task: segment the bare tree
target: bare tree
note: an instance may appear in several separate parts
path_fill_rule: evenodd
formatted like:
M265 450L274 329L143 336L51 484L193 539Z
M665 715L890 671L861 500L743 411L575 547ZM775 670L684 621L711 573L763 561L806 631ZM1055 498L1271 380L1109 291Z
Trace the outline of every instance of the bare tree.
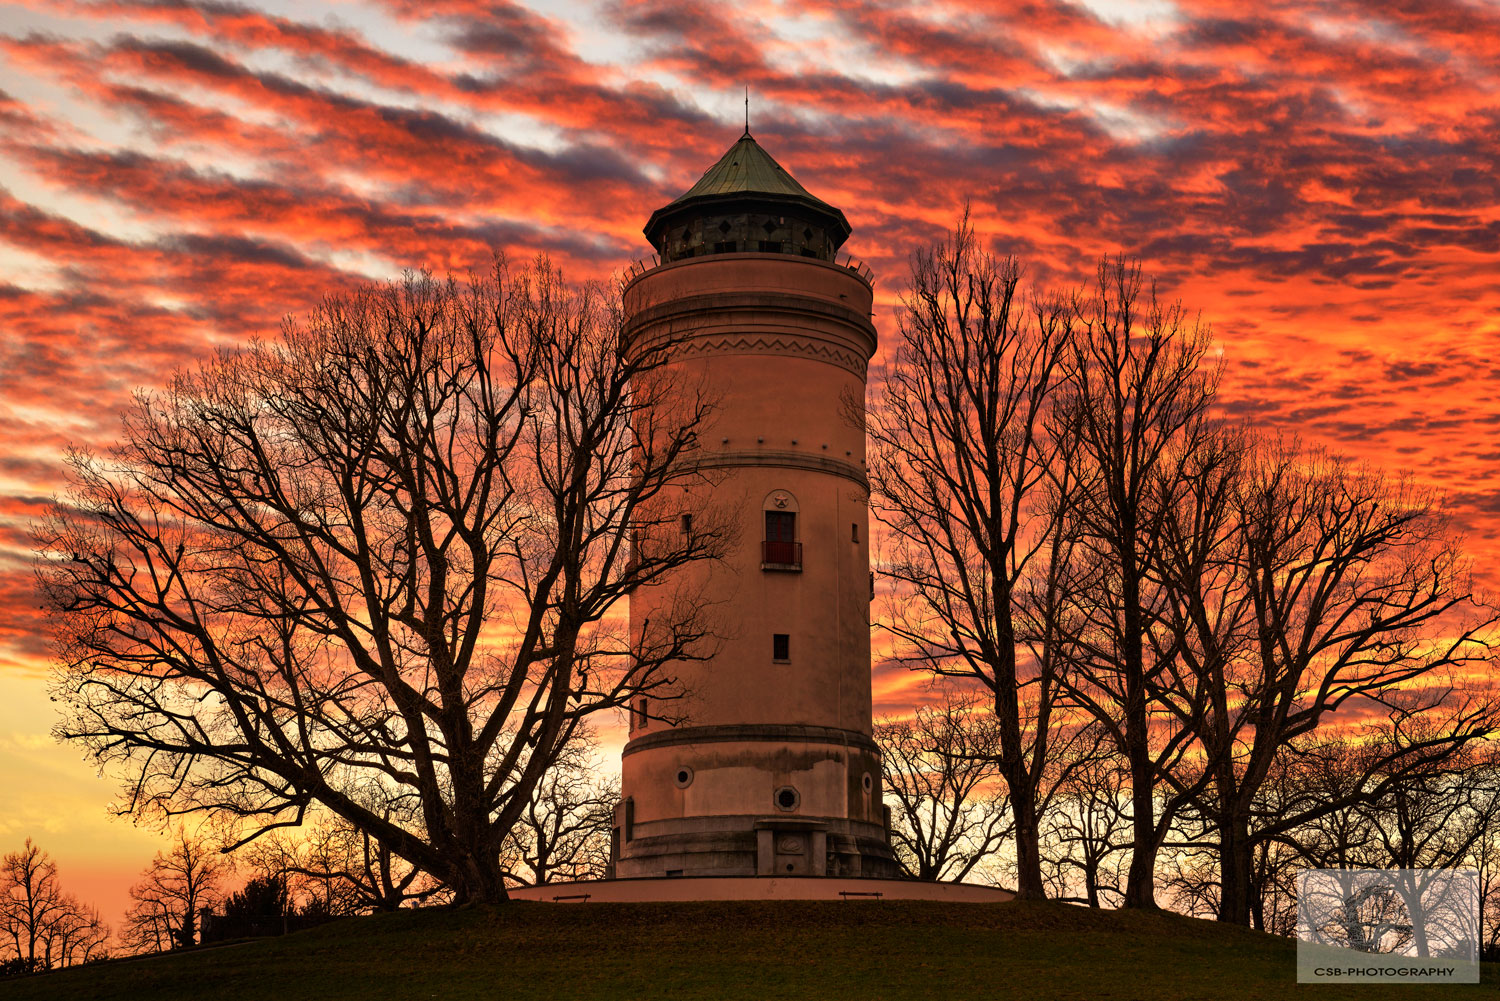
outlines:
M142 879L129 890L133 902L127 913L124 940L136 952L157 952L190 947L198 942L198 917L201 910L215 905L219 900L222 881L232 869L231 863L218 849L199 837L179 828L175 833L170 848L156 854Z
M1318 453L1306 454L1282 442L1264 442L1223 508L1232 511L1233 542L1218 566L1232 582L1212 591L1199 578L1173 588L1194 618L1244 624L1242 644L1216 640L1224 674L1213 679L1204 712L1195 722L1212 764L1212 804L1223 888L1219 919L1251 923L1254 845L1316 818L1317 814L1376 797L1410 774L1463 768L1464 745L1493 731L1498 719L1492 694L1452 683L1448 675L1489 658L1484 636L1497 619L1475 602L1464 563L1431 496ZM1385 737L1362 759L1360 776L1343 794L1257 815L1257 797L1282 749L1316 731L1336 714L1390 707Z
M1068 430L1077 435L1082 484L1069 511L1077 523L1075 610L1081 622L1069 645L1071 665L1063 677L1070 700L1087 709L1114 739L1129 767L1133 849L1124 902L1127 907L1155 908L1154 871L1157 852L1186 793L1180 789L1158 811L1157 788L1193 744L1193 731L1182 724L1176 658L1181 634L1169 629L1161 578L1170 519L1181 503L1195 464L1216 447L1208 413L1218 374L1206 364L1210 333L1178 305L1160 302L1154 284L1143 286L1139 265L1119 260L1101 262L1094 287L1077 297L1067 396ZM1202 687L1190 682L1189 703L1202 698Z
M97 909L79 902L63 891L54 860L28 838L21 850L6 854L0 861L0 957L10 954L28 969L43 970L85 962L100 956L110 936L109 927L101 921Z
M1386 697L1397 704L1383 718L1331 735L1313 733L1285 745L1261 787L1253 808L1249 839L1253 846L1250 885L1251 916L1256 928L1288 935L1296 925L1295 880L1301 869L1481 868L1486 833L1496 821L1489 791L1493 778L1478 740L1453 740L1453 733L1462 731L1466 708L1437 706L1404 691ZM1398 897L1404 887L1391 884ZM1418 889L1405 887L1414 898Z
M65 896L60 909L49 930L47 949L50 964L56 966L74 966L108 957L107 948L111 935L111 928L102 919L96 907L82 903L70 896Z
M266 876L285 879L304 909L332 917L375 911L393 911L403 906L448 899L442 884L395 854L371 836L338 816L321 812L313 822L291 832L274 831L244 848L250 868ZM380 806L366 804L388 818L395 819L404 811L400 803L388 802Z
M1465 745L1445 759L1393 782L1384 794L1361 807L1373 830L1382 860L1390 867L1409 869L1443 869L1466 865L1474 848L1492 827L1496 805L1489 789L1494 777L1477 759L1474 745ZM1387 727L1376 739L1385 738L1390 733Z
M1021 657L1024 629L1017 621L1028 577L1041 572L1072 481L1044 424L1064 373L1070 316L1062 301L1020 298L1021 269L1013 258L998 260L979 248L966 213L949 242L914 253L898 347L867 413L873 514L886 528L889 553L879 570L896 584L884 626L903 643L899 658L940 676L975 679L990 692L997 731L996 765L1007 787L1014 820L1018 896L1033 899L1043 895L1038 844L1038 819L1055 685L1050 647L1029 661Z
M1052 898L1097 907L1118 905L1123 898L1124 877L1130 850L1129 771L1110 738L1096 724L1087 726L1054 757L1051 766L1058 776L1048 809L1043 813L1042 844L1044 870Z
M1415 954L1424 957L1440 954L1433 949L1442 941L1480 941L1483 927L1467 927L1470 918L1482 921L1482 912L1471 915L1466 904L1456 907L1451 895L1462 888L1457 884L1444 883L1442 870L1471 867L1477 860L1476 849L1495 831L1497 805L1492 786L1494 778L1475 742L1460 744L1449 754L1420 769L1409 770L1390 783L1385 793L1360 808L1375 835L1383 865L1400 872L1393 873L1390 881L1407 905ZM1481 902L1485 887L1479 886ZM1424 719L1430 729L1439 729Z
M514 276L502 264L465 284L420 276L327 299L304 323L288 321L278 342L220 356L157 393L141 395L108 456L73 456L73 495L39 531L40 579L62 662L55 688L68 713L58 732L132 776L122 809L133 813L209 811L239 818L243 843L279 826L297 826L315 804L443 883L458 902L505 899L501 844L580 721L649 690L655 705L677 693L667 665L706 653L705 630L688 600L633 638L611 616L628 593L687 562L713 557L720 540L707 528L686 535L644 516L656 494L695 476L682 461L709 406L688 387L669 387L662 367L670 342L622 353L617 300L599 286L569 287L545 261ZM410 802L410 813L385 814L378 803Z
M14 954L28 963L46 965L46 942L50 926L59 915L64 904L55 864L47 853L39 848L28 838L22 850L5 855L0 865L0 924Z
M1158 865L1160 872L1158 884L1169 896L1171 910L1195 917L1204 918L1217 914L1220 888L1215 859L1211 850L1199 847L1178 847L1169 842L1165 846Z
M1297 853L1282 840L1262 840L1256 845L1252 871L1252 922L1255 929L1284 937L1294 937L1297 923L1296 885Z
M610 855L610 836L614 805L619 799L618 784L601 779L593 734L581 731L542 779L508 837L502 854L508 875L522 885L536 885L559 881L604 878Z
M1492 962L1500 952L1500 745L1491 739L1481 748L1475 750L1476 765L1466 776L1473 784L1472 814L1480 832L1466 858L1465 865L1475 871L1478 877L1481 903L1481 944L1484 958Z
M941 704L918 706L911 720L879 719L873 734L882 751L884 790L892 802L891 837L896 859L906 874L917 879L961 881L972 873L993 867L996 855L1013 831L995 762L1000 740L997 723L973 695L949 693Z

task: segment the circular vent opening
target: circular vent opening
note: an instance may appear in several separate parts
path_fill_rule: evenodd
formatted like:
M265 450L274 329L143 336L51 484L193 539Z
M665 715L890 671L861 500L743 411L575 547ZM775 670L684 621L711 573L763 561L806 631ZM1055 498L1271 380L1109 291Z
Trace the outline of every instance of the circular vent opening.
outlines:
M788 786L777 789L774 799L777 808L783 811L791 811L796 809L800 802L800 796L794 788Z
M864 773L861 780L863 789L867 794L873 791L873 779L870 773Z
M680 766L676 771L674 775L674 783L679 788L686 788L692 783L694 775L693 771L690 767L684 766Z

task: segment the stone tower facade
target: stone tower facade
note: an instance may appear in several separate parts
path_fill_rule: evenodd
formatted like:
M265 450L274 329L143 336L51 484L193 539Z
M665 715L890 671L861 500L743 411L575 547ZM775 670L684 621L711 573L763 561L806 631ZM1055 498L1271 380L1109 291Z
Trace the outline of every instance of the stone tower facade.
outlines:
M683 531L691 531L693 511L712 509L732 537L726 559L681 567L670 586L641 587L631 596L631 626L638 631L677 593L692 592L714 613L720 642L712 659L675 666L687 696L669 706L633 705L614 835L616 877L744 875L895 875L881 795L880 759L872 731L869 621L871 589L863 428L850 418L849 398L863 400L867 367L876 347L870 278L834 258L851 229L840 211L811 195L747 133L688 191L652 215L644 230L661 263L635 276L625 290L627 351L671 339L669 373L674 383L704 388L716 405L694 461L712 476L712 497L690 496L693 486L655 503L680 507ZM680 517L663 508L654 521Z

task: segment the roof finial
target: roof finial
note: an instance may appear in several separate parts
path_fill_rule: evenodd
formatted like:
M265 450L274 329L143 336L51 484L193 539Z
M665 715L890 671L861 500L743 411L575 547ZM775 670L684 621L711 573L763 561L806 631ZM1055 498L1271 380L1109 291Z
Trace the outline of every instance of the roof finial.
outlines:
M745 127L744 136L750 136L749 115L748 84L745 87Z

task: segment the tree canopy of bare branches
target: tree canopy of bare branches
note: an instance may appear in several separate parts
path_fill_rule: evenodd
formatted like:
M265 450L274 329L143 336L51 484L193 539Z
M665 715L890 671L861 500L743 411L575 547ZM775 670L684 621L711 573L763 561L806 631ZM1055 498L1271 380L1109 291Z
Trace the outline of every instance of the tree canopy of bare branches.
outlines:
M321 810L316 819L293 832L274 831L243 848L248 866L265 877L282 879L300 900L304 909L334 917L374 911L394 911L404 905L440 899L448 893L434 877L401 858L368 832L360 830L344 818ZM387 802L379 809L389 819L397 819L400 803Z
M238 817L245 841L279 825L297 825L315 804L446 884L459 901L504 899L501 846L554 759L584 719L646 690L670 699L675 686L663 664L694 657L705 631L689 613L623 638L618 605L631 589L715 552L712 533L683 536L642 517L651 497L678 479L709 402L667 386L660 367L670 344L627 357L619 350L620 316L613 294L598 286L571 287L544 261L515 273L503 264L466 282L419 276L326 299L304 322L288 321L279 340L220 356L137 399L114 449L72 457L72 493L39 530L39 576L62 662L55 689L67 712L58 732L131 776L123 809L133 813L206 811ZM392 799L412 804L408 812L383 809Z
M1155 856L1176 812L1191 790L1173 789L1161 805L1156 797L1163 782L1172 783L1176 765L1193 745L1194 732L1180 723L1181 708L1170 704L1183 693L1173 682L1179 634L1165 625L1161 579L1170 521L1198 467L1221 451L1208 415L1218 373L1205 363L1210 333L1178 304L1159 300L1154 283L1143 281L1139 265L1119 259L1101 262L1092 288L1077 295L1065 425L1076 437L1081 484L1069 514L1075 519L1074 608L1080 623L1069 638L1069 670L1062 673L1070 700L1085 708L1114 739L1130 770L1133 853L1125 893L1125 906L1153 908ZM1190 704L1202 698L1201 679L1191 679L1186 697Z
M63 891L56 866L51 857L28 838L21 850L6 854L0 861L0 959L8 954L26 969L37 971L86 962L103 956L111 932L94 907L81 903Z
M232 870L232 863L206 839L178 828L168 849L156 854L141 879L130 890L132 904L127 913L124 937L127 946L139 954L191 947L199 942L199 911L217 904L222 894L222 882Z
M508 876L523 885L540 885L548 882L605 878L610 860L610 843L614 806L620 797L618 784L603 777L592 732L579 732L542 779L510 833L502 856Z
M887 530L887 553L880 570L894 585L884 626L904 645L897 655L922 670L980 681L991 693L998 738L995 751L1014 815L1018 896L1035 899L1043 894L1038 844L1039 787L1045 768L1051 711L1056 693L1054 645L1038 644L1030 661L1018 656L1022 635L1040 635L1046 625L1027 630L1027 613L1056 607L1056 603L1025 604L1029 586L1044 593L1055 527L1071 487L1069 466L1057 453L1067 443L1045 432L1053 396L1065 377L1071 318L1065 302L1022 296L1020 267L1014 259L997 260L980 248L965 216L949 241L914 253L896 352L867 410L873 514Z
M1253 846L1350 804L1381 797L1407 776L1461 767L1468 743L1492 733L1498 720L1493 690L1455 682L1455 674L1475 669L1489 657L1485 634L1496 623L1494 612L1475 602L1468 574L1436 498L1405 483L1284 442L1265 440L1254 446L1223 500L1226 544L1215 558L1226 583L1211 590L1203 586L1209 572L1170 575L1168 590L1186 620L1229 624L1225 634L1200 628L1207 641L1186 651L1218 647L1203 713L1192 722L1207 749L1223 891L1219 903L1222 920L1250 923ZM1385 714L1385 727L1372 735L1350 787L1300 803L1279 802L1273 816L1255 804L1277 757L1307 740L1338 711ZM1206 662L1190 658L1189 670L1202 674Z
M882 751L884 789L892 803L891 842L897 861L907 875L917 879L960 881L994 862L995 855L1012 834L1013 825L996 763L1000 737L997 722L975 697L951 693L939 704L918 706L910 720L886 719L876 724L874 736Z

